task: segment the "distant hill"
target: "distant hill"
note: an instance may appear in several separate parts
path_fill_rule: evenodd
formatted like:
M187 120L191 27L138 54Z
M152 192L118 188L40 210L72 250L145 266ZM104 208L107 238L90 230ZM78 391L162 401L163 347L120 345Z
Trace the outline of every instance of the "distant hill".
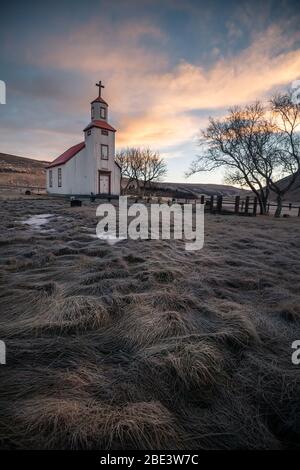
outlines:
M177 191L182 192L193 195L198 196L202 194L207 195L214 195L233 196L245 194L249 193L249 191L232 186L228 185L215 184L197 183L179 183L162 182L153 184L153 188L161 189L164 191Z
M160 183L154 183L154 188L160 189L164 191L174 191L186 192L198 196L199 194L212 195L221 195L229 197L233 197L237 195L245 196L253 193L247 190L228 185L215 184L187 183L174 183L162 182ZM284 200L287 202L300 203L300 173L299 173L295 182L290 191L285 195ZM277 184L282 187L286 187L290 178L290 177L280 179ZM276 199L276 194L271 192L271 199L274 200Z
M0 153L0 188L5 189L14 189L19 187L30 188L39 188L44 189L46 186L46 173L45 168L48 162L12 155Z
M287 194L284 199L288 202L295 202L300 203L300 173L299 173L294 184L291 189ZM286 187L288 183L291 178L288 176L289 177L282 178L277 184L281 187ZM273 196L274 199L277 196Z
M177 197L181 197L185 198L194 197L198 198L200 195L204 195L208 196L213 195L221 195L229 197L239 195L246 195L251 193L249 191L228 185L197 183L185 183L163 182L155 182L151 184L151 188L147 188L146 193L154 194L158 196ZM136 183L132 182L129 186L129 193L136 193ZM128 181L125 177L122 183L122 187L125 188ZM142 183L139 184L142 188Z

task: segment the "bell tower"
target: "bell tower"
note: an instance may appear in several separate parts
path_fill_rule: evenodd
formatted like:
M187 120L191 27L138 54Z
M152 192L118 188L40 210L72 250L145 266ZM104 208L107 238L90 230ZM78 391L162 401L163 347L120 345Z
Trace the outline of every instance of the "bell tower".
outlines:
M101 91L104 86L100 80L96 85L99 89L99 93L97 98L91 102L91 121L98 121L96 120L108 121L108 105L104 100L101 95Z
M100 80L96 85L99 89L97 98L91 102L91 121L84 130L85 142L85 167L89 169L89 177L92 182L91 185L93 194L104 193L102 194L112 193L120 184L120 179L118 175L120 174L120 169L115 161L115 134L116 130L108 123L108 105L101 95L102 88L104 88Z

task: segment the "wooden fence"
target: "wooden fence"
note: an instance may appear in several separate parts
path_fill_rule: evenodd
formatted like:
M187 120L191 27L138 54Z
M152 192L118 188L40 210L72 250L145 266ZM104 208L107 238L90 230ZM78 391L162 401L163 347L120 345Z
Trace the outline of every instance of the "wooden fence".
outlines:
M256 216L260 211L258 201L256 197L247 196L243 198L240 196L231 197L219 195L213 195L209 196L201 195L200 198L174 198L155 196L143 198L150 202L168 202L166 203L176 202L180 204L189 203L195 203L200 201L201 204L205 204L205 211L206 211L216 214L235 214L245 216ZM282 205L282 216L296 216L300 217L300 206L292 203L287 203ZM18 186L13 188L13 190L25 194L26 190L29 190L34 193L42 195L47 193L46 192L45 188L34 186ZM267 214L274 215L277 205L271 202L267 206ZM7 185L1 185L0 191L11 190L11 186ZM131 198L137 202L141 199L139 196ZM102 196L98 195L97 198Z
M212 195L209 197L202 195L200 198L200 203L205 205L205 210L212 213L217 214L235 214L249 216L256 216L259 210L258 201L256 197L252 198L248 196L242 199L240 196L232 197L225 197L221 195ZM199 200L196 201L199 202Z
M241 198L241 196L235 196L235 198L231 198L225 197L221 195L215 196L211 195L209 199L204 196L201 196L200 200L202 204L205 204L205 208L212 213L219 213L228 214L233 213L238 215L251 216L256 216L260 212L260 208L258 203L258 199L255 197L246 196L245 198ZM300 217L300 206L290 203L287 204L283 204L282 209L283 215L291 215ZM267 214L275 213L277 205L273 203L268 203L267 208Z
M204 203L211 213L224 213L222 214L234 213L239 215L252 216L256 216L258 209L258 201L256 197L252 198L250 196L246 196L243 200L239 195L234 198L223 197L222 195L214 196L212 195L209 200L205 201L205 197L201 196L201 203Z
M147 202L167 202L168 204L175 203L183 204L186 203L195 203L200 201L201 204L205 204L205 211L217 214L234 214L242 216L256 216L260 211L259 203L257 198L248 196L244 197L239 196L231 197L225 197L221 195L213 195L209 197L203 195L198 199L179 198L153 197L146 198ZM300 216L300 206L290 203L282 205L282 216ZM274 215L277 206L274 202L267 205L267 214ZM136 197L134 202L138 202L141 198Z

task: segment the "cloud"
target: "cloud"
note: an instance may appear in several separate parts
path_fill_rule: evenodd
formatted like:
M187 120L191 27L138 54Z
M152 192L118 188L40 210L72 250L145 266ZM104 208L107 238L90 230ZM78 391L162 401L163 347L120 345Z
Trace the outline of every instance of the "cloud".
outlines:
M168 112L172 110L184 111L207 108L221 108L250 101L262 97L266 92L274 87L290 82L300 73L300 49L292 51L279 51L285 44L290 47L290 40L285 40L285 38L277 28L270 28L265 34L258 36L250 46L235 57L217 60L207 71L202 67L185 62L179 65L167 75L161 77L159 89L163 90L157 104L156 108L164 112Z
M203 110L222 110L227 107L264 97L270 90L296 79L300 69L300 49L292 50L298 36L289 37L277 26L270 27L263 33L257 34L249 46L234 56L226 58L218 55L213 63L207 68L201 65L183 61L176 65L171 65L165 49L158 47L168 41L165 35L157 26L144 22L137 24L128 22L114 27L105 23L93 22L63 38L59 37L47 42L45 53L41 44L26 58L45 67L53 67L70 72L79 73L83 76L86 87L90 85L90 77L104 79L107 85L104 96L108 99L117 121L119 145L145 144L160 145L179 143L192 137L198 130L201 122L191 113ZM83 98L78 96L78 106L84 106ZM231 24L231 35L234 30Z
M45 115L44 96L54 104L46 107L51 110L52 120L44 120L43 129L31 129L32 154L42 153L50 159L81 138L80 131L84 126L80 121L89 115L89 100L97 92L90 89L98 79L104 80L106 87L103 94L109 103L112 122L117 129L117 147L131 145L150 145L164 152L167 147L181 145L194 139L201 127L205 126L209 114L222 114L227 107L266 97L271 90L291 82L299 77L300 65L300 50L297 46L299 33L287 34L281 27L274 25L253 37L250 45L231 56L223 56L221 46L212 50L212 60L207 64L186 59L173 63L170 39L159 26L148 21L116 21L100 19L94 20L65 34L46 37L26 48L23 58L28 67L35 67L40 74L22 83L24 96L28 96L29 81L34 79L30 99L36 97L39 103L31 107L31 113L35 108L37 115L41 109L41 116ZM238 40L240 29L233 23L227 23L227 32L231 39ZM79 130L78 137L72 131L72 125ZM26 137L23 144L30 146L30 139ZM56 133L58 137L54 144L52 136ZM59 99L55 100L56 89ZM25 135L20 133L19 140Z
M165 65L166 58L163 54L159 53L159 48L166 38L163 32L156 26L144 21L138 23L134 22L116 23L98 19L77 28L72 32L62 36L52 36L45 41L35 44L27 53L26 59L29 63L42 65L47 67L52 66L59 69L83 70L89 74L101 71L102 73L109 74L122 70L124 72L135 72L139 70L143 71L158 70ZM155 45L158 49L155 52Z
M142 141L152 145L156 142L164 143L166 141L173 143L187 140L196 133L205 120L191 116L191 112L204 110L208 113L219 110L223 112L224 108L263 98L273 89L289 83L299 76L300 66L300 49L288 51L282 49L291 47L291 40L284 37L278 28L270 28L266 33L257 37L249 47L236 56L229 59L219 59L208 69L187 62L183 62L167 73L156 74L155 78L144 76L140 81L140 87L145 91L151 88L152 98L150 107L145 107L145 112L137 116L120 121L122 142L132 142L136 138L138 143Z
M16 132L15 128L11 127L8 128L1 126L0 130L1 152L2 153L12 154L40 160L52 160L58 156L67 148L83 139L78 136L78 134L69 132L62 132L40 128L28 128L19 129L17 133L18 137L16 140Z
M144 114L140 116L131 118L124 118L119 125L119 131L117 137L117 142L119 147L123 146L140 145L150 145L159 148L166 146L179 144L187 140L193 139L195 132L199 127L200 120L197 117L186 114L182 114L179 116L171 114L158 114L149 112L149 114Z

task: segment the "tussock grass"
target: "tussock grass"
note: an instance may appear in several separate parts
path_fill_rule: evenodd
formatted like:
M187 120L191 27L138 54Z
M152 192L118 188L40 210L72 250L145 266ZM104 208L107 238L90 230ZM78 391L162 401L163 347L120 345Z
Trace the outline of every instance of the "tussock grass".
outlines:
M168 310L164 311L154 310L148 307L140 307L136 305L131 308L127 308L128 314L125 314L116 328L120 329L120 333L125 331L126 337L137 343L141 346L155 343L161 339L175 336L178 337L197 331L196 324L193 320L190 315L183 315L175 311Z
M69 331L76 332L83 332L89 329L97 329L108 325L110 320L109 314L105 308L98 299L86 296L72 296L56 301L48 310L44 319L44 328L57 329L61 332L65 332Z
M16 402L14 417L19 426L15 430L19 432L14 439L19 439L23 433L28 447L34 447L38 449L64 449L67 445L67 449L101 449L105 448L114 449L134 449L138 448L147 449L162 449L172 447L181 441L180 432L172 415L164 406L157 402L128 404L122 407L115 407L107 404L100 406L96 400L78 399L75 391L73 399L61 399L39 396L38 404L35 400L27 400ZM34 440L32 436L38 436ZM47 440L47 444L45 448L45 440Z
M300 304L295 302L287 301L288 302L284 302L281 304L275 309L275 313L279 314L284 320L291 322L295 322L300 321Z
M200 252L185 252L181 241L128 241L112 246L89 236L96 227L95 206L86 203L79 210L71 209L64 200L47 198L7 201L0 208L5 223L0 228L1 272L0 299L1 305L0 336L7 344L7 365L0 368L0 448L7 449L274 449L300 448L300 369L291 362L291 343L300 337L299 221L294 219L236 218L234 226L230 217L207 217L205 246ZM21 225L24 216L49 212L49 202L55 215L46 226L52 232L39 232Z
M245 315L233 311L232 313L228 314L224 314L220 315L221 322L220 323L220 327L217 333L218 340L225 345L238 349L247 347L252 344L252 345L260 343L259 335L253 323L250 318Z
M225 359L221 349L208 339L187 336L176 340L175 338L160 344L155 345L142 351L139 355L139 360L143 361L143 366L153 378L158 373L161 380L166 382L169 386L173 387L182 393L186 393L190 390L200 394L196 399L200 402L210 400L218 384L225 383L226 371Z

